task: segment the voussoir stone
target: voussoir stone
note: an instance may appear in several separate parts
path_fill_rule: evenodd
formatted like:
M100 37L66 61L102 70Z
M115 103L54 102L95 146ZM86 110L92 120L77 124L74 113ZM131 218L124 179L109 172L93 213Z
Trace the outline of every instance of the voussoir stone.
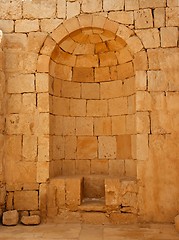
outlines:
M179 216L178 214L175 218L175 227L178 232L179 232Z
M39 225L40 223L40 216L36 215L31 215L33 216L23 216L21 219L21 223L23 223L25 225Z
M3 216L2 221L3 225L9 226L13 226L18 224L19 218L19 212L18 214L17 210L13 210L11 211L7 211L3 213Z

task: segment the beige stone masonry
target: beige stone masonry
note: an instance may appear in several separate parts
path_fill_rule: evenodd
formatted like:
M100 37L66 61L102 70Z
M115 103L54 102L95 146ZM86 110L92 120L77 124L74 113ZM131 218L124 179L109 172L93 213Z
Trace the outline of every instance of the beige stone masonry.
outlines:
M110 0L112 1L104 0L103 1L103 7L104 11L117 10L123 10L124 8L124 0L119 0L121 1L115 0Z
M133 12L131 11L127 12L123 11L117 11L119 12L115 11L117 12L110 12L108 16L109 16L109 19L116 21L122 24L128 24L126 25L133 24Z
M15 25L15 32L34 32L39 30L39 24L38 20L16 20Z
M141 9L143 10L135 11L134 13L135 21L135 25L136 29L152 28L153 26L153 20L152 13L151 9Z
M131 10L138 10L139 8L139 1L137 0L125 0L125 9L126 11Z
M161 28L161 47L177 47L178 37L178 28L176 27L167 27L165 28Z

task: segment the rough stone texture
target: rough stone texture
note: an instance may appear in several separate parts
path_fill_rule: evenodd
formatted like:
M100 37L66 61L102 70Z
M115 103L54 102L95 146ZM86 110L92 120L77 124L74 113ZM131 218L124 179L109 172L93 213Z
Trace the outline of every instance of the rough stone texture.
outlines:
M2 220L3 225L9 226L13 226L18 224L19 219L19 215L17 211L18 210L11 210L13 211L8 211L3 213L3 217Z
M179 216L178 214L175 218L175 228L179 233Z
M34 213L40 209L44 218L46 216L47 192L46 182L53 177L80 174L88 179L84 192L94 192L95 183L99 181L99 193L104 192L103 175L107 174L122 177L133 177L138 179L140 184L138 194L139 208L133 206L129 199L136 200L136 195L130 192L123 197L126 214L132 210L126 206L132 206L133 215L138 214L141 221L171 222L179 210L177 201L179 194L177 175L179 170L177 146L179 126L178 97L179 86L178 81L178 65L179 60L178 41L178 2L174 0L114 0L70 1L64 0L8 1L2 0L0 4L0 26L4 32L4 45L0 47L0 188L1 192L0 201L0 209L14 209L14 205L21 211L30 211ZM53 194L57 194L55 206L53 195L48 208L48 216L56 215L60 207L64 205L64 184L63 180L49 190ZM91 221L96 216L99 222L107 221L103 214L95 214L89 214ZM116 222L120 220L119 213L110 215ZM29 198L33 198L33 203L29 203ZM88 215L84 214L85 222ZM59 183L61 190L57 191ZM79 212L73 215L79 217Z
M22 216L21 220L21 224L22 223L25 225L39 225L40 223L40 216L38 215L34 215L30 216Z

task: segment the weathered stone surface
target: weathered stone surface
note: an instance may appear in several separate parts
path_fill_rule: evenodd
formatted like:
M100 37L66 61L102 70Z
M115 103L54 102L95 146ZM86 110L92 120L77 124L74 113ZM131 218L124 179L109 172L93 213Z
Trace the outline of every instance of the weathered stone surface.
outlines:
M19 224L18 223L19 219L19 215L17 211L18 210L11 210L13 211L8 211L3 213L3 217L2 221L3 225L11 226Z
M38 215L33 215L31 216L22 216L21 220L21 224L22 223L25 225L39 225L41 220L40 221L40 216Z
M178 214L175 218L175 228L179 233L179 216Z

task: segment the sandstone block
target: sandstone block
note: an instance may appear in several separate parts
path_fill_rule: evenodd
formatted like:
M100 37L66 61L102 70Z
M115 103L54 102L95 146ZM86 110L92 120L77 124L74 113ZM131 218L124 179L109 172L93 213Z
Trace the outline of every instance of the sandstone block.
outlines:
M76 159L76 154L77 144L77 140L75 136L66 136L65 139L65 159Z
M40 183L45 183L49 177L49 162L37 162L37 182Z
M45 55L40 55L38 58L37 66L37 70L40 74L40 72L44 73L42 72L48 72L49 71L49 67L50 57Z
M18 224L19 219L19 215L17 211L18 210L11 210L13 211L8 211L3 213L3 217L2 220L3 225L9 226L13 226Z
M47 35L47 33L41 32L30 32L28 35L28 49L30 52L39 53L40 49L42 46L43 42L44 42Z
M111 118L112 122L112 135L114 135L125 134L126 132L126 120L125 116L115 116Z
M127 104L127 97L120 97L122 98L109 99L109 115L112 116L119 115L123 115L128 113Z
M94 134L98 136L100 135L104 136L105 135L111 135L112 131L112 127L111 118L109 117L102 117L98 118L94 118Z
M80 98L81 91L81 87L80 83L76 82L64 81L62 81L62 97L71 98Z
M160 27L164 27L165 25L165 8L158 8L154 9L154 27L158 28Z
M55 29L62 23L62 19L41 19L40 24L40 28L42 32L45 32L50 33Z
M21 75L13 76L8 78L8 88L7 86L8 93L17 93L30 92L34 92L34 75L32 74L23 74L25 75Z
M57 17L60 18L65 18L66 16L66 0L57 0Z
M150 133L150 124L149 113L147 112L136 112L136 129L137 133Z
M21 220L21 224L22 223L25 225L39 225L40 223L40 216L36 215L32 215L34 216L22 216Z
M134 14L135 18L135 28L138 29L150 28L153 27L153 20L152 13L151 9L145 9L143 10L144 9L137 11L136 10Z
M139 1L137 0L125 0L125 10L128 10L126 11L131 10L138 10L139 8Z
M148 68L148 62L147 53L145 51L141 51L137 53L136 52L134 59L134 68L136 71L141 70L147 70Z
M67 19L69 19L80 14L80 2L67 2Z
M66 116L69 115L70 110L70 103L69 99L63 98L54 97L53 100L53 113L56 115ZM71 103L72 106L74 104L72 103Z
M87 1L89 0L84 0L82 3L82 11L85 12L90 13L94 12L98 12L102 10L102 1L100 0L95 0Z
M144 91L138 91L136 95L136 109L139 111L146 111L151 110L151 97L149 93L150 92Z
M175 218L175 228L179 233L179 216L178 214Z
M38 191L16 191L14 194L14 208L18 210L38 210Z
M117 10L123 10L124 8L124 0L115 0L107 1L109 0L104 0L103 3L103 7L104 11Z
M118 75L118 79L123 80L131 77L134 76L134 70L132 62L128 62L117 66Z
M70 102L70 112L71 116L85 116L86 114L86 100L80 99L71 99Z
M139 0L139 4L140 8L150 8L165 7L166 5L166 1L164 0L149 0L151 1L145 0Z
M78 174L81 175L89 175L90 173L91 161L89 160L83 160L79 159L81 160L76 160L75 162L76 166L75 168L75 172L78 176Z
M99 145L99 150L98 148L99 158L102 159L115 159L116 157L116 148L117 150L116 141L116 137L110 136L100 136L98 137Z
M73 69L73 78L72 76L73 81L82 82L94 82L93 69L88 67L84 68L85 67L76 67L74 68Z
M97 138L95 137L78 137L77 144L77 158L80 159L93 159L97 157Z
M128 48L126 47L122 49L118 52L116 52L117 59L119 64L127 63L128 62L132 60L133 58Z
M59 160L57 159L63 159L64 157L64 138L61 136L53 136L53 159Z
M76 177L72 178L68 178L65 180L66 184L66 203L70 208L71 209L75 209L81 204L82 194L82 178Z
M18 0L14 2L6 1L1 1L0 3L0 7L1 11L0 14L0 18L5 19L20 19L22 16L22 1L20 0Z
M100 174L99 175L103 174L106 175L104 174L108 175L109 172L108 167L108 160L106 159L102 160L104 159L98 159L94 160L91 160L91 173L94 174L98 174L96 175Z
M100 91L100 85L97 83L92 83L94 84L88 83L82 83L81 87L82 89L81 88L82 94L82 98L87 99L99 99Z
M37 137L33 135L32 136L24 135L23 138L23 154L24 160L29 161L35 161L35 159L37 155Z
M176 27L168 27L164 28L161 28L161 46L164 47L177 47L178 37L178 28Z
M23 20L16 20L15 25L15 32L25 32L23 33L29 32L33 32L34 30L34 32L39 30L39 21L37 20L30 20L27 19Z
M99 68L95 68L95 82L109 81L110 80L110 76L109 67L101 67Z
M174 6L178 6L178 0L167 0L167 6L171 7Z
M89 117L79 117L77 118L76 119L76 135L85 135L83 136L87 135L85 136L89 135L93 135L93 118Z
M149 71L147 72L148 78L148 85L149 91L167 91L168 89L168 79L167 79L162 71Z
M124 165L124 160L119 160L115 159L113 160L109 160L109 175L112 176L124 176L124 170L125 172Z
M107 206L119 206L121 203L121 199L122 201L120 194L121 183L119 179L117 178L106 178L105 181L105 202Z
M63 135L66 136L66 135L68 136L72 135L73 137L75 134L75 118L73 117L64 117L63 131Z
M178 15L178 4L177 7L172 7L166 8L166 26L176 26L176 28L179 24Z
M138 134L136 138L136 156L138 160L147 160L148 158L149 151L148 140L148 134Z
M5 33L9 33L13 32L14 24L13 20L0 20L0 29Z
M119 11L117 12L110 12L109 15L109 19L116 21L122 24L127 24L125 25L133 24L134 19L133 18L133 12L131 11L127 12L123 11Z
M88 100L87 103L87 116L107 116L107 101L105 100Z
M146 90L147 86L147 80L146 71L136 71L135 82L136 86L136 90Z
M130 159L131 157L131 136L129 135L121 135L117 136L117 158L120 159Z
M136 33L137 35L141 40L144 45L145 48L156 48L160 46L160 43L159 32L157 28L153 28L151 29L137 30Z
M116 80L118 81L111 81L103 83L100 84L100 90L101 98L104 99L115 98L123 95L122 86L122 81L120 80Z
M52 0L44 0L40 1L24 1L23 4L23 17L26 18L32 19L37 18L50 18L55 17L56 7L56 1Z

